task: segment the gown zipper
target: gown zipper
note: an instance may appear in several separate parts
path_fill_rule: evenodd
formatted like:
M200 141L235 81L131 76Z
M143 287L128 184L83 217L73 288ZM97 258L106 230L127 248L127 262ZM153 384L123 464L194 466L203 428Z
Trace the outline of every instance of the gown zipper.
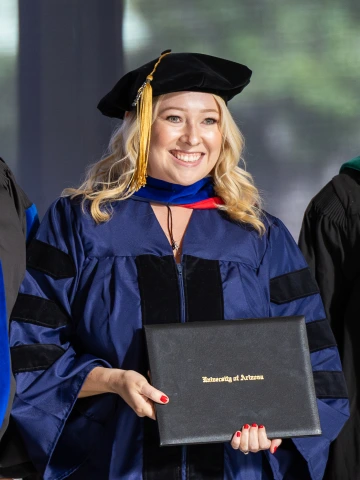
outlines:
M178 276L178 280L180 293L181 319L181 323L186 323L185 310L185 296L184 287L183 272L183 268L182 263L177 263ZM187 451L186 446L182 446L182 463L181 476L181 480L187 480Z
M185 294L184 290L183 271L183 267L181 263L177 263L178 274L178 278L180 294L181 314L181 323L185 323L186 322L185 313Z

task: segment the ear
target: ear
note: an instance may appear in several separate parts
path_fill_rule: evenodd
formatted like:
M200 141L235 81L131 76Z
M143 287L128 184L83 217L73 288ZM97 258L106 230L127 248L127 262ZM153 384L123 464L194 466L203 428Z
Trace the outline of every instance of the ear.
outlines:
M129 110L128 112L127 110L125 113L125 118L130 114Z

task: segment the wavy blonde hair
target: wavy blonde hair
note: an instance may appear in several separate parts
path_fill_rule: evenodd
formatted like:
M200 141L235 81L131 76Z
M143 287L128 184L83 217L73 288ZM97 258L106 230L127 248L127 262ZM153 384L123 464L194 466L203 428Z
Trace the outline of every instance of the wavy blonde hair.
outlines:
M129 184L135 169L138 156L139 134L139 128L137 123L136 112L128 112L120 127L116 129L111 137L107 153L100 161L91 166L87 173L85 180L78 188L66 188L61 195L74 197L82 196L83 207L89 201L91 217L98 223L105 222L111 218L111 202L127 199L135 193L134 189L129 188ZM252 226L260 235L266 231L262 220L261 199L252 177L245 169L245 163L242 157L244 145L244 139L223 99L217 95L213 95L219 107L220 113L220 129L223 138L220 156L214 168L210 173L213 178L216 195L222 198L224 204L216 207L220 210L225 211L232 220ZM158 109L163 96L154 97L153 108L153 122L157 115ZM243 168L239 167L239 161Z

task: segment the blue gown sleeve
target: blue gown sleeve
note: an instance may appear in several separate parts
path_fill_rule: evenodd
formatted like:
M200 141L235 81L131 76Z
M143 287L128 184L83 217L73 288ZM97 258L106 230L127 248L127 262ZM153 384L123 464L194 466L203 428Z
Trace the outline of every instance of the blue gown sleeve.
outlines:
M269 283L263 287L268 289L270 299L269 316L304 315L306 320L311 360L322 432L322 436L297 438L292 439L293 447L284 449L280 447L275 455L267 454L275 478L299 478L296 474L289 475L289 470L294 471L292 464L300 454L307 463L310 479L315 480L322 480L327 460L330 442L334 440L341 430L349 415L349 407L346 388L337 347L319 295L317 285L310 272L307 264L293 238L280 220L276 219L268 229L267 248L261 263L260 270L263 277Z
M17 389L12 414L22 436L32 461L45 480L50 479L66 478L83 463L101 434L102 423L109 412L109 402L113 402L114 395L108 394L76 399L89 372L96 366L111 367L107 362L81 350L76 339L77 318L72 318L72 307L84 260L84 252L80 236L77 230L71 203L67 198L57 200L48 211L28 249L27 258L27 271L13 310L10 336L12 364L16 377Z

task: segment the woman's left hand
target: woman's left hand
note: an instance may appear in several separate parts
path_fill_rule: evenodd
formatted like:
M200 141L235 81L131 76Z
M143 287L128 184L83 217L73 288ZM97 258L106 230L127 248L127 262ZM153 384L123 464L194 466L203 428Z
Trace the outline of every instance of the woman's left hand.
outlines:
M273 455L282 442L282 439L276 439L270 440L267 436L265 427L262 425L252 424L251 426L247 424L242 427L242 430L237 431L232 438L231 445L234 449L239 450L245 454L249 452L255 453L264 450L269 450Z

